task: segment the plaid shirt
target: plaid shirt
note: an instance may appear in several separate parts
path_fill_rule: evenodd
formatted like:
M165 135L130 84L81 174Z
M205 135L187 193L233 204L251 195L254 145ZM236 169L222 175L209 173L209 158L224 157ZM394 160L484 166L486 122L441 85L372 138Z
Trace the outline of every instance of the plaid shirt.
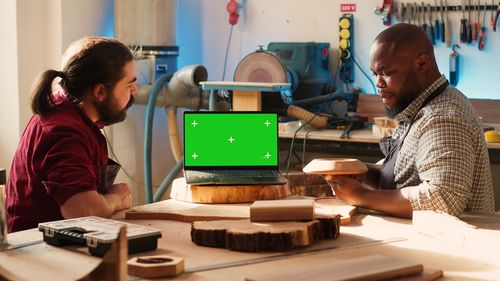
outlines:
M414 120L399 152L394 171L396 186L407 196L414 210L439 210L457 216L461 215L463 211L482 212L494 212L494 198L488 152L478 116L470 102L461 92L454 88L449 86L439 95L421 108L426 98L430 95L441 85L447 81L444 75L435 81L426 89L404 110L395 117L398 123L392 138L400 138Z

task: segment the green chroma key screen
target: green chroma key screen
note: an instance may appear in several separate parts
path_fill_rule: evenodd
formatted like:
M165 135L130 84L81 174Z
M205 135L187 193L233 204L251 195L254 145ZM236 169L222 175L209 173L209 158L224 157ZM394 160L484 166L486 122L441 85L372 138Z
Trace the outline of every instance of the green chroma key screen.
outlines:
M184 146L185 166L189 167L234 166L278 166L278 134L277 113L245 112L198 112L194 113L184 112Z

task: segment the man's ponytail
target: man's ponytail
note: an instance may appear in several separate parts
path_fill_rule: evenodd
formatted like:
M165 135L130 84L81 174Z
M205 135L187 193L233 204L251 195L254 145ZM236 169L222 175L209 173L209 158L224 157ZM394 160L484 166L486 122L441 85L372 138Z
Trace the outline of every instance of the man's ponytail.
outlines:
M48 112L54 105L54 99L52 95L52 82L56 77L60 76L60 72L55 70L47 70L39 75L32 86L31 91L32 100L31 105L32 110L34 114L44 114Z

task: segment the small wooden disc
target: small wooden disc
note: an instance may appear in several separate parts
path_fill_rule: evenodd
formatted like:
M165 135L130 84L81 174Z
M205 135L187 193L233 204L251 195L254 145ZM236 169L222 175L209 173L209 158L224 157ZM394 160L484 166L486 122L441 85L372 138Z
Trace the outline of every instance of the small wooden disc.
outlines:
M338 175L361 174L366 173L368 170L367 166L362 162L356 159L346 158L321 158L319 159L314 159L307 165L303 169L303 171L308 174L331 174Z

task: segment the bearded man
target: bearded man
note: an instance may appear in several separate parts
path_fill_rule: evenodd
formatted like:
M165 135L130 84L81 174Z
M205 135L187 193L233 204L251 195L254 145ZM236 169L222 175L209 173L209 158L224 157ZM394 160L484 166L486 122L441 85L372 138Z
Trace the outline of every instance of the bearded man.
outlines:
M8 231L13 232L36 227L42 222L88 216L109 217L118 210L129 208L131 204L131 191L126 183L113 184L107 181L106 172L108 161L108 154L106 140L100 131L104 126L123 121L126 116L126 111L134 102L133 95L137 92L134 56L127 46L115 39L95 37L86 37L71 44L63 56L63 71L49 70L42 73L35 81L32 88L32 100L31 107L34 114L27 125L21 138L12 163L7 186L7 211ZM60 78L58 90L52 88L53 80Z

